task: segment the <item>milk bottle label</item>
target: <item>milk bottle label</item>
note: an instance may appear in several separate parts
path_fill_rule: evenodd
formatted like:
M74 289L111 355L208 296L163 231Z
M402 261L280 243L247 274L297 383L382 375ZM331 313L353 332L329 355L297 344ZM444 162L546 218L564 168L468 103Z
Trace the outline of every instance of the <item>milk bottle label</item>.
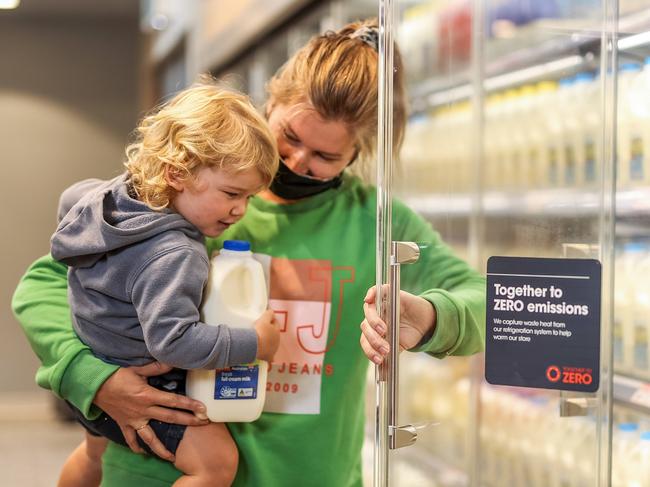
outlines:
M640 370L646 370L648 366L648 353L647 340L648 342L647 328L644 319L636 319L634 322L634 366Z
M214 394L214 399L220 400L239 399L257 399L257 388L259 372L259 365L238 365L216 371L216 376Z
M592 182L596 181L596 157L595 144L593 139L588 137L585 142L585 182Z
M559 169L559 162L558 153L556 148L552 146L548 148L548 181L552 186L557 185L558 181Z
M614 328L614 337L613 352L615 365L616 364L620 366L623 362L624 351L623 338L623 323L622 318L618 315L621 313L615 313Z
M642 138L638 136L634 136L631 141L630 148L630 159L629 176L631 181L639 181L643 180L644 174L644 160L643 143Z
M565 181L567 185L574 185L576 181L576 160L574 148L570 145L565 145L565 158L566 162L565 171Z

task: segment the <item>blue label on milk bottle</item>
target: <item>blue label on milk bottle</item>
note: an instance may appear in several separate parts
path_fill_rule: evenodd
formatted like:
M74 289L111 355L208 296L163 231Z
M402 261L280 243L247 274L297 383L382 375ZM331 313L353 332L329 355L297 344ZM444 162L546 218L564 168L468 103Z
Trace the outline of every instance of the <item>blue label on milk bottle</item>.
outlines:
M257 393L259 370L259 365L239 365L217 370L216 373L214 395L214 399L220 400L239 399L257 399Z
M629 177L631 181L641 181L644 177L644 162L643 141L640 136L636 136L631 139L630 150Z

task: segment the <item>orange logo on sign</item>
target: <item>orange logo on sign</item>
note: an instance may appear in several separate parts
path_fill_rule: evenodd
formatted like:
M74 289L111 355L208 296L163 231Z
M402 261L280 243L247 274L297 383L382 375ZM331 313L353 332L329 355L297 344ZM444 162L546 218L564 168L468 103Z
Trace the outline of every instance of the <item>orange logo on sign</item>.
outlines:
M546 372L546 376L549 381L554 382L558 382L560 379L562 375L559 368L554 365L552 365L547 368Z
M576 384L589 385L593 382L592 369L563 366L561 371L557 365L551 365L546 370L546 377L551 382L559 382L560 380L564 384Z

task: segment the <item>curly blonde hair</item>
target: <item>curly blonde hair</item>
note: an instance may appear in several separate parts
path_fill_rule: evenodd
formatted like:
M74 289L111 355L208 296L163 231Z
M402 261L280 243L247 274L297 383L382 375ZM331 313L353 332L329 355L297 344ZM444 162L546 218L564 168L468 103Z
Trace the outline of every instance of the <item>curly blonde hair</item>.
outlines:
M158 210L168 207L175 193L166 180L166 173L171 169L183 179L190 180L201 167L217 167L237 172L254 168L258 170L266 187L270 184L277 170L279 158L275 138L264 120L245 95L217 85L214 80L203 78L200 82L180 92L143 119L135 131L136 141L126 147L127 160L125 165L130 177L130 182L139 199L153 209Z
M337 32L330 32L314 37L279 69L267 85L269 100L267 112L277 105L295 106L307 103L325 120L343 121L355 136L360 158L367 160L374 156L376 149L378 106L378 51L356 35L359 31L378 28L376 18L348 24ZM398 154L403 138L407 113L404 76L401 56L396 45L394 55L395 73L393 83L394 94L393 121L393 151Z

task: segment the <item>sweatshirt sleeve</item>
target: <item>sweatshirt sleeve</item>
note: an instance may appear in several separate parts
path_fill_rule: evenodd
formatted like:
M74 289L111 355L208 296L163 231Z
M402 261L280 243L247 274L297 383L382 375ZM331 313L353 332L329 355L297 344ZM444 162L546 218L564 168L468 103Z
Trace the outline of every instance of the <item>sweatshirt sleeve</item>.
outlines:
M200 321L199 309L208 274L209 264L206 258L188 245L182 245L157 254L134 272L133 283L130 287L131 298L136 308L148 350L158 361L183 369L215 369L254 361L257 353L257 335L254 329L231 328L222 323L206 324Z
M469 355L483 350L485 337L485 320L486 282L484 277L455 255L428 223L402 204L396 203L394 207L394 228L398 239L406 241L414 241L422 246L419 262L402 267L402 289L421 296L432 304L436 311L436 326L432 334L410 351L424 351L436 357L441 358L447 355Z
M67 295L67 267L53 259L48 255L37 260L28 270L19 283L12 300L12 309L30 344L41 363L36 375L36 381L39 386L53 391L56 395L69 401L88 418L96 417L100 411L92 402L99 387L117 370L116 366L107 364L94 356L88 347L79 340L72 327Z

